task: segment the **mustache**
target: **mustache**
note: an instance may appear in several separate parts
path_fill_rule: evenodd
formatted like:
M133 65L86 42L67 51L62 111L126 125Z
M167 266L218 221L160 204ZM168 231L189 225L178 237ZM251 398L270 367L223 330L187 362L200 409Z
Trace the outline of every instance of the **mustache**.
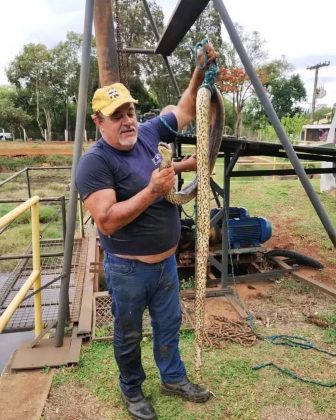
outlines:
M135 128L130 126L129 127L125 127L120 130L121 135L123 133L131 132L135 132Z

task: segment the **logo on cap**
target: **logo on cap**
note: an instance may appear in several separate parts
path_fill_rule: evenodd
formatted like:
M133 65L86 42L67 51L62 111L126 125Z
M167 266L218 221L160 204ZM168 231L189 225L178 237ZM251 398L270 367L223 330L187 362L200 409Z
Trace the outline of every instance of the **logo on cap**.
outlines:
M119 97L119 92L114 88L112 88L107 91L107 92L109 96L111 99Z

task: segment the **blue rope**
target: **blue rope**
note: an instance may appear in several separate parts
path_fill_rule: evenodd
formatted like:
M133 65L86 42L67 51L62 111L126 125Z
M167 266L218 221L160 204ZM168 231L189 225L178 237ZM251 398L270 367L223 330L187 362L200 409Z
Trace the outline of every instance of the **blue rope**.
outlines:
M195 60L196 64L201 70L205 70L208 64L208 60L206 52L206 45L208 44L208 40L207 39L203 39L203 40L195 45L194 52ZM209 89L211 93L213 93L216 79L218 71L217 64L213 61L209 66L207 70L205 72L204 80L202 84L199 88L205 87ZM203 60L203 65L198 64L198 58L197 53L199 48L202 48Z
M160 121L161 121L166 128L170 130L169 131L176 135L180 136L181 137L185 137L189 136L189 135L194 133L194 128L191 129L184 132L180 132L173 129L167 122L163 117L164 116L159 116Z
M334 381L329 381L325 382L321 381L316 381L318 380L304 378L300 376L293 371L289 370L288 368L284 368L279 366L272 362L266 362L266 363L258 365L257 365L251 368L254 370L258 370L262 368L269 367L273 367L277 369L281 372L293 378L303 382L317 385L325 387L334 387L336 386L336 382Z
M228 244L231 267L231 274L234 284L235 294L241 306L247 313L247 321L251 329L258 339L269 342L274 345L286 345L292 347L296 347L307 350L314 350L335 357L336 353L333 353L315 346L313 342L302 336L292 336L281 334L278 335L264 336L258 333L254 322L254 318L252 314L241 300L236 289L236 281L234 271L233 261L229 236L229 228L228 217L225 204L225 192L223 192L223 204L224 214L228 239ZM326 382L303 378L294 372L286 368L281 367L271 362L266 362L252 367L253 370L258 370L262 368L271 366L288 375L295 379L305 382L325 387L336 387L336 382Z
M267 341L275 345L286 345L292 347L296 347L307 350L315 350L319 352L327 354L331 356L336 357L336 353L330 352L326 350L320 348L314 345L314 343L308 339L304 337L300 336L279 335L263 336L258 333L255 326L253 317L251 313L248 313L247 321L250 327L256 336L258 338L262 340Z
M202 70L205 70L208 64L208 60L206 52L206 44L208 44L208 39L204 39L195 45L194 49L194 53L196 65ZM216 63L212 62L209 66L205 73L203 82L199 88L199 89L203 87L209 89L213 94L218 70ZM160 120L165 126L167 128L174 134L182 137L187 136L194 133L194 129L191 129L185 132L179 132L174 130L165 120L161 115ZM204 60L203 65L199 65L197 57L197 52L199 48L202 48L203 60Z
M206 39L204 39L200 42L196 43L195 48L194 46L194 51L195 65L199 67L201 70L205 70L206 67L208 63L208 60L206 52L206 44L208 44L208 40ZM199 48L202 48L202 52L204 60L203 65L200 65L198 62L198 57L197 53Z

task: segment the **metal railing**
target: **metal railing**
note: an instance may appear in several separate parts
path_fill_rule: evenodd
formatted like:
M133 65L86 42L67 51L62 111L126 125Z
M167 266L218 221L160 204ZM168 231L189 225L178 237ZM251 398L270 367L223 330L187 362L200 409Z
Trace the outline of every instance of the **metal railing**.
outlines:
M0 182L0 188L4 185L11 181L12 181L22 175L25 175L26 179L26 183L28 196L30 199L32 195L31 192L31 185L30 172L33 171L39 171L43 170L47 171L54 170L69 170L72 168L69 166L58 166L52 167L26 167L8 178Z
M0 219L0 229L8 225L27 210L31 209L32 242L32 249L33 271L0 317L0 333L2 333L14 313L22 302L33 284L34 288L34 291L39 290L41 286L41 273L40 250L40 234L39 211L39 203L40 199L38 196L34 196L23 203L2 217ZM36 337L42 332L42 313L41 292L39 291L34 296L34 302L35 334Z

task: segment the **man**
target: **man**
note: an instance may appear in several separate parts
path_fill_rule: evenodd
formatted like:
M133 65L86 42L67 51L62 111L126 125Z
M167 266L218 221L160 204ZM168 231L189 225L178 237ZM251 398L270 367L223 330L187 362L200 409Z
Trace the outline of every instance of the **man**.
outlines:
M196 157L173 163L172 167L159 171L161 159L157 147L160 140L173 141L175 136L157 117L138 125L135 110L136 101L122 84L116 83L96 90L92 101L93 121L100 131L102 138L81 157L76 174L76 185L99 230L101 245L105 252L104 265L108 288L112 298L112 310L114 318L114 354L120 373L120 386L123 398L131 415L137 419L156 419L155 411L140 389L145 377L141 361L142 318L144 309L148 307L153 329L154 357L160 373L162 393L173 395L178 395L187 400L197 402L204 402L211 396L208 390L189 381L178 348L178 338L181 321L181 312L179 300L179 285L175 255L180 233L180 222L177 208L162 197L173 187L176 173L184 171L196 170ZM195 116L197 90L204 78L204 73L198 66L192 75L189 85L173 111L162 116L173 130L179 130L190 122ZM216 60L217 54L211 44L206 44L208 63Z

